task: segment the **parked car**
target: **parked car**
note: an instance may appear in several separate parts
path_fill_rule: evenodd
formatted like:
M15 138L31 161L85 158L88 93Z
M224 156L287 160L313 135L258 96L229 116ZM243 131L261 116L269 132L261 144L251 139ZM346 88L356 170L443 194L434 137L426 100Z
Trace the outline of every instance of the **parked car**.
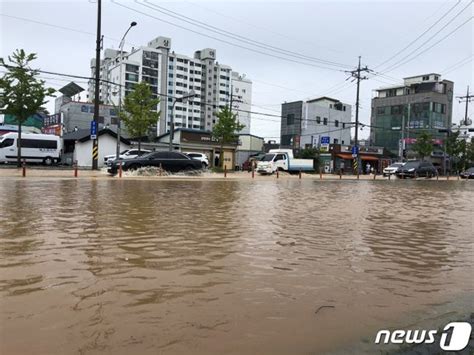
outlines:
M122 171L135 170L144 167L162 167L165 171L174 172L185 170L188 171L201 169L202 165L200 161L192 159L184 154L176 152L159 151L161 152L152 152L142 156L131 159L121 159L112 161L108 169L108 173L115 175L118 171L120 162L122 165Z
M140 151L137 149L129 149L121 152L120 151L119 159L125 160L130 159L132 159L142 155L147 154L151 152L150 150L142 149ZM116 154L110 154L112 155L108 155L104 156L104 162L106 163L108 162L116 159Z
M460 177L463 179L474 179L474 167L472 167L460 173Z
M184 154L193 159L200 161L203 169L208 167L209 165L209 161L207 155L203 153L193 152L185 152Z
M254 154L249 156L249 157L242 165L242 170L252 171L251 170L252 168L252 164L256 164L256 162L260 161L265 155L265 153L257 153L259 154Z
M383 175L384 177L395 174L398 170L401 167L405 165L405 163L403 162L396 162L387 167L383 169Z
M399 168L396 173L395 173L397 177L402 178L409 178L422 177L422 176L430 178L437 175L437 170L431 162L423 161L408 161L404 166Z

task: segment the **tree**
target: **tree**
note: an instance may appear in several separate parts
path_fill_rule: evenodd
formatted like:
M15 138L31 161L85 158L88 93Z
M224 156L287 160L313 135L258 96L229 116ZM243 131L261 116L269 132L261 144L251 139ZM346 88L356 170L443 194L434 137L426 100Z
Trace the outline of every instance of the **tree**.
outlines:
M320 162L320 153L319 149L311 147L309 148L305 148L299 151L297 158L306 159L311 159L315 162L314 167L316 171L319 170Z
M120 117L126 126L128 131L132 137L138 139L138 149L141 150L141 140L148 132L150 126L156 124L160 116L160 112L154 112L160 101L158 98L154 98L149 84L145 82L141 82L136 84L132 92L125 97L123 106L123 110L120 114Z
M449 161L454 161L455 165L455 170L457 170L461 160L462 160L464 148L463 144L463 140L459 139L460 134L460 130L455 132L450 132L446 139L446 153L451 157Z
M466 151L466 162L471 165L469 166L474 166L474 138L471 138L471 140L468 144L467 142Z
M15 117L18 124L18 133L17 146L18 150L17 157L17 163L19 168L21 165L21 146L22 124L31 116L40 111L44 112L42 105L46 104L45 98L52 95L55 91L53 88L44 88L45 82L37 78L39 71L31 68L29 63L38 58L35 53L26 54L23 49L17 50L10 56L8 56L8 62L12 64L6 64L3 58L0 58L0 65L6 68L7 72L0 80L0 113L9 114Z
M432 135L427 132L421 132L416 139L416 143L413 146L413 150L417 153L421 160L424 160L425 157L430 156L433 151L433 139Z
M212 132L212 136L219 141L220 145L220 156L219 163L220 167L224 168L223 149L224 144L229 143L235 142L237 133L242 130L245 126L237 121L237 114L231 112L229 106L226 105L217 115L218 119L217 123L214 126Z

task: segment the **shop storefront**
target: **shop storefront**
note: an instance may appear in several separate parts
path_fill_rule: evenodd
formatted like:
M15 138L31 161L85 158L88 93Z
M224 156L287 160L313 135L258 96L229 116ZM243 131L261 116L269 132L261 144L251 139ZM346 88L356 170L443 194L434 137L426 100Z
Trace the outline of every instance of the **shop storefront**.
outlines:
M221 154L221 145L214 137L213 139L211 132L209 132L181 128L174 130L174 136L172 141L174 150L184 152L194 152L206 154L208 158L211 167L215 167L219 164L219 160L222 156L224 160L224 164L228 170L232 170L235 168L236 156L236 149L238 145L238 140L230 144L224 144L223 149L223 154ZM158 142L163 143L169 143L169 133L157 137Z

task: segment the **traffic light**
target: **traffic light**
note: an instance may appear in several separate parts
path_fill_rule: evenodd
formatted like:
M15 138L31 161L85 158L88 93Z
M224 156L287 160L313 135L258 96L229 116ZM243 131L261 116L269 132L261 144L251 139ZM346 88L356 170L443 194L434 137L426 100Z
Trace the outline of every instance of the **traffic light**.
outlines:
M405 158L406 160L407 156L407 150L405 149L403 149L403 154L402 152L403 158Z

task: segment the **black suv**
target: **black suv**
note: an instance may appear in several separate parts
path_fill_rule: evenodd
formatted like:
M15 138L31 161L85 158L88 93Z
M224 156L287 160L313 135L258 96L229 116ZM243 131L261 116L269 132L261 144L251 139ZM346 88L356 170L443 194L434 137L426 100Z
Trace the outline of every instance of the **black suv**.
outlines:
M437 176L438 172L431 162L423 161L409 161L403 166L399 168L395 175L401 178L406 178L425 177L429 178Z
M162 167L165 171L175 172L183 170L197 170L202 168L201 162L190 158L184 154L177 152L167 152L164 151L160 152L152 152L142 156L133 159L113 161L108 169L108 173L113 175L117 174L119 168L119 164L122 164L122 171L135 170L139 168L151 166L156 167Z

